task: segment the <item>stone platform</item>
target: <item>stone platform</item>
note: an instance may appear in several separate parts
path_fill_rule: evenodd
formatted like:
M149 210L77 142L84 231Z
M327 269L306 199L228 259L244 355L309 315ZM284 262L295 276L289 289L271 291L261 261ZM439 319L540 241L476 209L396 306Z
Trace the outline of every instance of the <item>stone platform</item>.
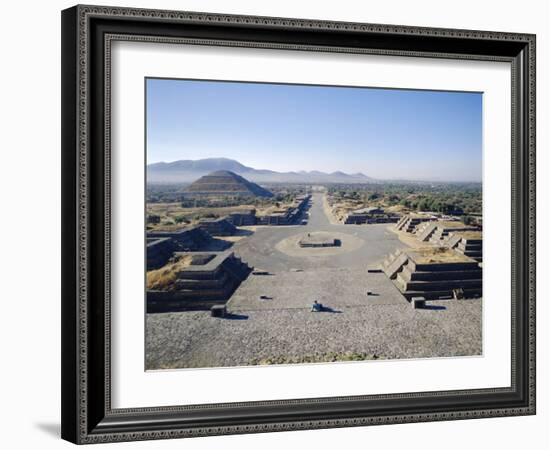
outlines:
M309 233L298 241L298 245L303 248L314 248L333 247L337 247L341 246L341 240L328 236L324 235L320 235L315 233L311 234Z
M192 257L189 265L178 270L175 274L175 279L166 287L162 289L147 289L147 313L160 312L194 310L201 310L208 309L214 305L225 304L243 280L247 278L252 269L231 251L223 252L185 253L175 253L174 257Z
M354 234L350 234L338 232L327 232L317 232L301 233L291 236L280 241L275 245L275 249L280 252L292 257L305 258L315 258L330 257L356 251L364 245L365 241Z
M440 248L428 247L419 249L398 251L387 257L382 266L385 273L390 278L405 297L410 300L414 297L423 297L428 300L435 299L445 299L452 298L458 289L465 298L471 298L482 297L482 271L477 261L458 252L447 248Z
M483 239L481 231L466 231L462 232L451 232L446 240L449 247L454 249L458 252L463 254L466 256L474 259L480 263L483 262Z

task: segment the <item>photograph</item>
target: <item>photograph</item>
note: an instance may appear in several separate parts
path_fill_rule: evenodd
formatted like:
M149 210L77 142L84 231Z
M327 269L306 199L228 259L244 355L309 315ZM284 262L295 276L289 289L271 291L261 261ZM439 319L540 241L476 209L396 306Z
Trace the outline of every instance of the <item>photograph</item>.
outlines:
M145 77L145 142L144 243L146 264L144 278L145 371L323 363L345 363L432 358L481 357L483 350L483 93L393 88Z
M523 14L518 6L495 16L493 5L442 11L433 0L427 10L400 0L400 8L379 4L348 10L339 2L326 11L292 3L292 8L258 6L245 9L209 1L209 6L165 2L154 10L147 5L62 5L60 29L44 20L47 47L60 49L60 83L50 78L47 105L58 105L61 114L46 114L33 134L26 119L14 134L16 144L57 131L61 158L48 157L41 143L31 146L43 162L30 165L29 152L9 150L29 172L28 195L10 195L16 203L43 193L42 207L50 210L52 197L37 180L59 174L60 215L44 226L60 224L60 251L47 250L62 261L41 271L22 271L32 251L21 251L21 238L7 239L21 257L15 289L29 283L42 287L45 275L59 284L60 308L38 301L35 326L45 326L57 340L38 344L61 350L50 375L60 393L61 407L51 408L63 440L77 444L132 442L147 448L147 441L202 437L271 448L338 445L353 441L387 445L389 433L396 444L438 446L451 434L465 437L451 442L457 449L497 440L501 448L524 447L526 436L538 437L544 417L537 414L537 312L536 165L537 127L537 49L547 33L542 14ZM25 327L29 350L15 352L28 362L24 372L36 376L36 335ZM27 220L18 236L35 236L37 223ZM52 427L40 408L35 412L43 429ZM16 87L31 86L20 70ZM47 55L31 46L20 54ZM393 434L407 424L407 432L395 441ZM23 172L12 170L15 187ZM60 268L60 279L49 275Z

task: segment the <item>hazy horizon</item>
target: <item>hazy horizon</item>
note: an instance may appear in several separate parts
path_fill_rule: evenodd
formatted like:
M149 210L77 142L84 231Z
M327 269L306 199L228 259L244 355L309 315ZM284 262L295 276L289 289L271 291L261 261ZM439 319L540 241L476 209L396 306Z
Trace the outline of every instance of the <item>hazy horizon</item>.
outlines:
M477 181L473 180L460 180L450 181L442 179L426 179L404 178L377 178L365 173L359 172L345 172L339 169L335 169L330 171L322 171L328 174L338 172L342 172L351 175L361 173L366 176L373 179L373 181L408 181L431 182L443 182L447 181L450 183L481 183L481 180ZM244 166L257 170L273 170L266 167L254 167L240 161L235 160L231 158L219 157L213 157L209 158L203 158L191 160L189 161L197 161L201 159L226 159L235 161L242 164ZM167 161L147 162L148 166L161 163L168 164L180 161L184 161L186 159L177 159L179 160ZM315 172L316 169L309 170L305 169L289 171L297 173L306 172L308 173Z
M482 93L476 93L345 87L314 86L235 82L147 79L147 164L213 158L228 158L258 170L265 169L280 172L320 171L330 173L339 171L350 174L360 172L374 179L446 182L482 182Z

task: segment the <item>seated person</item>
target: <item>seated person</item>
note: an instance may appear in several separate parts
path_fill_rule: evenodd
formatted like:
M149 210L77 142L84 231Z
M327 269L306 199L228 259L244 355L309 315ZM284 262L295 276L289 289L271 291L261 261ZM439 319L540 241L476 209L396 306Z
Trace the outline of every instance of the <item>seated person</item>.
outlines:
M324 306L316 301L313 302L311 312L318 312L322 311L323 307Z

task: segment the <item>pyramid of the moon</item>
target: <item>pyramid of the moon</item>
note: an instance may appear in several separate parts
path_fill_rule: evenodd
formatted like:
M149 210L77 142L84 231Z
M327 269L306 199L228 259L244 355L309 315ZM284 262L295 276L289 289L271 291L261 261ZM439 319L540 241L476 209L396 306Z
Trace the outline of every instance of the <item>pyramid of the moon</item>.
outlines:
M184 189L184 193L191 196L244 196L273 197L272 193L258 185L249 181L233 172L221 170L210 173L198 179Z

